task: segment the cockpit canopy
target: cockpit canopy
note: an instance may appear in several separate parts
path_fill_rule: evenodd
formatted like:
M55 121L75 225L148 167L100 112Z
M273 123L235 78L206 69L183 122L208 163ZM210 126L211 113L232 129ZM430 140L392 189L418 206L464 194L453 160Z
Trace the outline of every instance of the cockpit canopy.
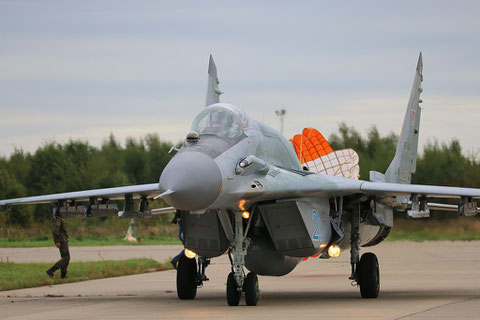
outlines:
M248 126L248 117L238 108L232 105L224 104L216 104L208 107L195 118L191 129L200 135L205 134L210 134L225 138L238 138Z

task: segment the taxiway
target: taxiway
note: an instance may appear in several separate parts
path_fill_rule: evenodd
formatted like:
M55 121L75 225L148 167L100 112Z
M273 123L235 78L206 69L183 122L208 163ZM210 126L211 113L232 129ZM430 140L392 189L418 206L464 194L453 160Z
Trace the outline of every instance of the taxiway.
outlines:
M239 307L227 307L225 295L225 284L230 265L226 256L214 259L206 271L210 281L198 290L196 300L178 300L175 289L175 271L168 271L36 288L0 292L0 319L92 319L227 318L291 319L296 318L353 319L480 319L480 242L386 242L368 250L377 253L381 269L381 292L378 299L361 299L358 288L351 286L348 277L350 269L348 252L343 252L340 258L327 260L311 259L302 263L291 273L284 277L259 277L262 298L257 307L247 307L242 299ZM89 260L125 258L146 256L161 260L173 255L179 250L179 246L127 246L123 247L72 247L73 259ZM55 248L33 249L0 249L0 257L4 260L8 256L10 261L32 261L32 254L37 252L40 261L54 261L59 255Z

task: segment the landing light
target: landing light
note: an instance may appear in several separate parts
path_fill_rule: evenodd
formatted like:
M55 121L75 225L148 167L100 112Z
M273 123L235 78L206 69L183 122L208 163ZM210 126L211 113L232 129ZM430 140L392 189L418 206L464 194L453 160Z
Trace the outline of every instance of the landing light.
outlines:
M339 246L335 245L331 245L328 249L328 253L330 257L336 258L340 256L341 250Z
M185 256L190 259L191 259L195 258L197 254L194 252L188 249L185 249L184 252Z
M248 219L250 217L250 213L248 211L244 211L242 214L242 216L244 219Z
M239 209L243 210L244 211L245 209L244 204L245 206L246 200L242 200L244 199L240 200L238 205Z

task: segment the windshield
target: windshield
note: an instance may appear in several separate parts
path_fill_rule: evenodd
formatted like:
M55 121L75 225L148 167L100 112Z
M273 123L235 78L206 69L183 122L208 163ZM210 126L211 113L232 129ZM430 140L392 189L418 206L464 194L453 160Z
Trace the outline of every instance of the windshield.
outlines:
M192 126L192 130L196 132L200 135L205 134L210 134L215 135L220 137L231 138L236 138L242 134L242 126L240 121L235 114L225 109L211 109L209 108L204 111L198 115L194 121Z

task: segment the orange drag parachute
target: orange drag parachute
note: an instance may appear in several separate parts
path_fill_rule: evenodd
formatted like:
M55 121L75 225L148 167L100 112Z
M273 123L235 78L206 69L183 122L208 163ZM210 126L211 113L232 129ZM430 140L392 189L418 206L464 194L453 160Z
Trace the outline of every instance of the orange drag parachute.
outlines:
M352 149L344 149L335 151L319 131L313 128L305 128L301 134L297 134L291 140L301 164L313 172L350 178L359 179L359 158L357 153Z

